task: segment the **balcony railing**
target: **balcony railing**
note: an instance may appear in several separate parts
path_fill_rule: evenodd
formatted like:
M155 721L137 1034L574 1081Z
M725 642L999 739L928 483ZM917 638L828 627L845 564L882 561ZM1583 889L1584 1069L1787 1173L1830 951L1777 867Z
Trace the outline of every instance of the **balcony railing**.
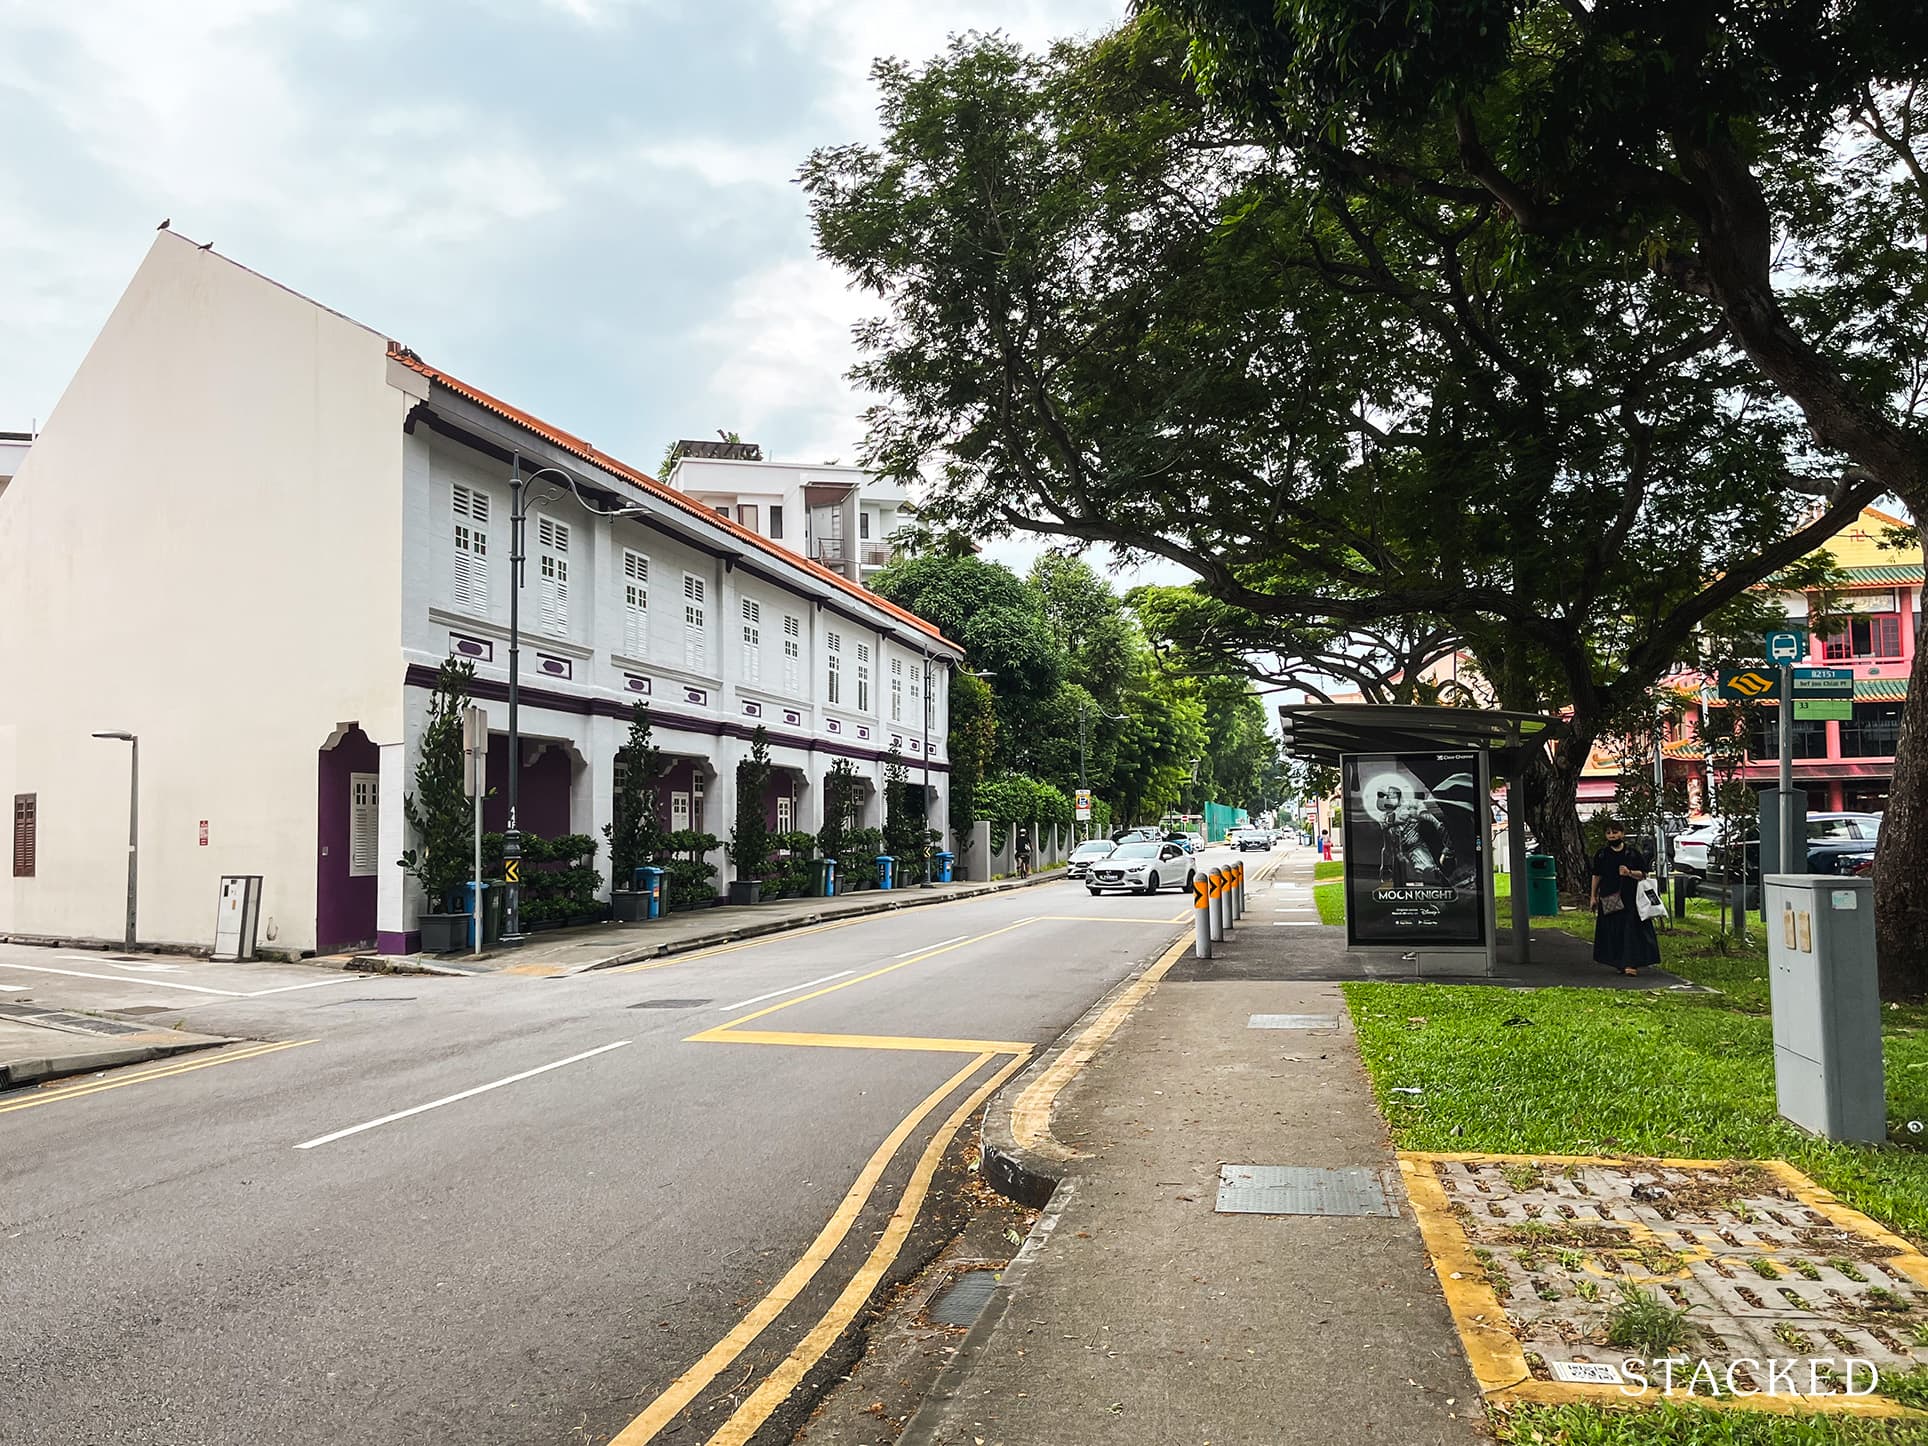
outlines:
M892 547L886 543L863 543L861 549L861 563L867 566L880 566L888 564L892 559Z
M810 556L818 562L832 566L840 566L844 564L847 556L845 541L840 538L816 538L810 542Z

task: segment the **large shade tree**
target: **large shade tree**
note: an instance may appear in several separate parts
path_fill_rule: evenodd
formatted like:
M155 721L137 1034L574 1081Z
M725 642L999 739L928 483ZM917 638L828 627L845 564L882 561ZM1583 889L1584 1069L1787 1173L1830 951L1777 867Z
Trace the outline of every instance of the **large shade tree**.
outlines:
M1878 492L1863 479L1818 475L1795 418L1696 307L1605 247L1537 245L1487 199L1451 191L1339 189L1278 145L1256 144L1251 122L1201 103L1180 34L1152 18L1098 44L1033 55L1001 38L965 37L923 68L880 63L884 144L823 150L803 170L822 251L884 301L856 375L885 399L870 412L870 460L894 476L934 476L926 519L968 535L1015 529L1182 563L1213 600L1253 617L1341 635L1365 629L1439 628L1464 642L1506 707L1570 707L1573 732L1528 779L1527 814L1573 876L1583 857L1573 789L1593 741L1687 651L1701 623L1750 608L1749 585L1795 563Z
M1448 203L1492 214L1515 257L1609 256L1664 289L1743 355L1763 385L1797 407L1815 446L1841 474L1871 480L1921 517L1928 506L1928 330L1920 325L1928 291L1928 36L1921 7L1884 0L1667 0L1458 0L1390 7L1375 0L1156 0L1161 10L1188 26L1195 70L1220 107L1261 127L1265 139L1350 202ZM1905 713L1877 866L1876 900L1883 988L1892 995L1928 989L1928 873L1912 864L1928 854L1928 718L1918 703ZM1909 696L1928 696L1928 651L1917 650Z

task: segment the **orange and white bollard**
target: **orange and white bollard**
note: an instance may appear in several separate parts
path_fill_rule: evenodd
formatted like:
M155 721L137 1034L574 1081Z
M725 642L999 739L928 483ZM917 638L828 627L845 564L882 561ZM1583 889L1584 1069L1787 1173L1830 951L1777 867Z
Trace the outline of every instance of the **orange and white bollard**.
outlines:
M1212 932L1210 926L1210 882L1208 874L1197 874L1193 879L1195 935L1195 958L1206 960L1212 959Z

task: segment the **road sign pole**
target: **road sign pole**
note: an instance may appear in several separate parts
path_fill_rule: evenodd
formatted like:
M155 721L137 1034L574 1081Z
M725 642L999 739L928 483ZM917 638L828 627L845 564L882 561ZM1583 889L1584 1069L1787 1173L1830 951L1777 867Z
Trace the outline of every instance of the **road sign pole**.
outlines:
M1806 872L1805 867L1799 870L1794 869L1792 749L1794 697L1793 692L1793 670L1791 662L1784 662L1780 669L1779 732L1779 794L1778 798L1779 842L1779 871L1783 873Z

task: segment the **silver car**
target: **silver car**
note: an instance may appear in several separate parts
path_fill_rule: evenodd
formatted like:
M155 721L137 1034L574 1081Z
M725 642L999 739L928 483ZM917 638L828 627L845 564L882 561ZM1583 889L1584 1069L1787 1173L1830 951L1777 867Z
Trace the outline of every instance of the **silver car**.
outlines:
M1080 844L1073 850L1067 862L1067 875L1071 878L1084 878L1094 864L1109 857L1118 846L1108 840L1094 839Z
M1166 887L1179 886L1190 889L1197 871L1191 854L1177 843L1134 842L1119 845L1108 857L1092 865L1087 876L1087 888L1093 896L1112 890L1126 890L1143 893L1154 893Z

